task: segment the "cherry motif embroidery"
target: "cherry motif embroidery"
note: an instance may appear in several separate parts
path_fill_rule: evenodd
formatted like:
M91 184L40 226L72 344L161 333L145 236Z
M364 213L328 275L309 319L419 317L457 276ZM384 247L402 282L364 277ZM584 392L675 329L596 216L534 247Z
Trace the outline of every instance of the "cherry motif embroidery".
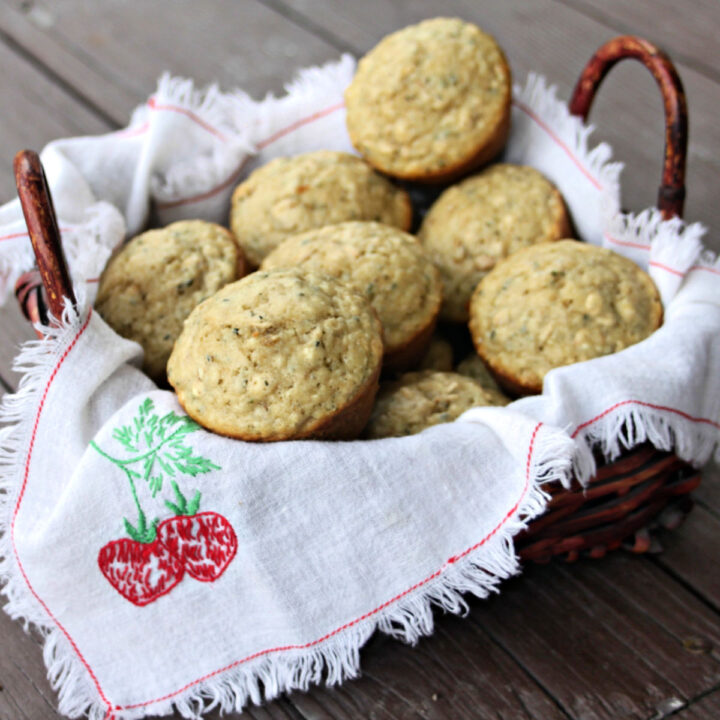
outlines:
M194 477L220 468L208 459L195 454L193 449L185 444L185 436L200 428L190 417L177 415L172 411L161 417L154 413L154 402L148 397L140 406L132 423L115 429L112 435L132 456L124 459L111 456L91 440L91 446L125 473L138 516L134 525L126 518L122 518L128 537L111 541L98 552L98 564L103 575L120 594L135 605L144 606L171 591L186 574L202 582L212 582L218 579L228 567L237 552L237 536L228 520L216 512L199 512L201 494L197 489L190 500L185 497L174 478L179 474ZM174 501L165 500L165 505L175 516L164 520L156 518L149 522L138 497L136 481L142 481L147 485L153 498L162 491L165 478L169 478L174 494Z

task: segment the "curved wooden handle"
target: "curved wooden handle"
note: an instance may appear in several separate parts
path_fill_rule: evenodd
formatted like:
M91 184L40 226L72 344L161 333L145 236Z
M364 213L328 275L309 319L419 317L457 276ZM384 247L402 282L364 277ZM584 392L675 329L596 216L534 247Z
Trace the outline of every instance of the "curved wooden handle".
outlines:
M682 217L685 194L685 177L688 131L687 108L684 89L680 78L672 62L664 52L648 41L635 36L621 36L611 40L599 48L584 69L575 87L570 103L570 112L586 120L598 88L606 74L619 61L626 58L632 58L640 61L649 69L659 86L664 103L666 124L665 137L665 153L662 178L658 198L658 207L666 219L675 216Z
M45 290L48 308L54 317L61 318L64 309L63 298L67 297L72 303L76 302L63 251L54 207L43 168L37 152L24 150L17 153L14 159L14 170L18 194L36 259L40 278ZM26 315L35 322L45 322L47 318L43 304L44 299L37 285L37 277L31 272L22 276L16 286L16 294Z

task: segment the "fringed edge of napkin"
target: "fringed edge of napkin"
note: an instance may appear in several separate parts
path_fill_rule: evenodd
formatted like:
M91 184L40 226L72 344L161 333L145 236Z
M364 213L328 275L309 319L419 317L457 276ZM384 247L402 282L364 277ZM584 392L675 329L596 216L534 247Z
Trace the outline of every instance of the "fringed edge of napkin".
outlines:
M9 424L0 431L0 585L8 601L3 609L13 618L22 621L26 629L32 622L44 636L44 659L51 685L59 694L59 712L74 718L85 713L93 720L118 720L179 711L184 717L195 718L215 707L226 712L239 710L249 702L260 703L292 689L307 690L311 683L333 685L358 675L361 647L377 629L411 644L433 632L433 607L452 613L466 613L468 608L462 594L467 592L483 599L496 590L501 581L521 571L513 546L513 537L546 508L547 495L542 485L553 481L568 482L575 451L574 442L562 431L537 423L531 442L532 453L525 468L526 483L522 494L503 520L479 543L447 561L441 568L403 593L319 639L300 646L274 648L220 670L171 696L142 706L115 708L107 701L97 681L62 628L35 594L14 549L13 520L28 477L23 462L35 440L35 421L45 401L47 385L62 358L72 349L90 316L85 312L79 312L68 303L59 326L44 329L45 339L26 342L13 367L24 374L17 393L5 396L0 406L0 422Z
M35 441L36 420L45 401L48 384L61 359L69 352L89 318L88 313L81 313L67 300L60 324L42 328L45 338L25 342L13 365L15 371L24 373L17 392L5 395L0 404L0 423L6 425L0 429L0 592L8 599L3 608L12 618L22 622L26 630L33 623L44 636L43 656L51 686L59 693L59 711L75 718L91 709L91 718L104 718L107 714L107 705L100 706L101 700L96 687L64 632L51 617L48 610L34 591L15 552L13 528L17 505L24 491L28 473L24 460ZM85 307L85 292L81 287L77 292L80 307Z

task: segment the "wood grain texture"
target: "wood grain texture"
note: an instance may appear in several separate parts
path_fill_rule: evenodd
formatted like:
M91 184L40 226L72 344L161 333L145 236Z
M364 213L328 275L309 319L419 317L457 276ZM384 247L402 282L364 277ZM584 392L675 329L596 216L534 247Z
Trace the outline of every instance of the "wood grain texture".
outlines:
M601 22L574 8L553 0L506 0L502 3L471 0L446 0L440 8L434 0L369 0L339 3L334 0L264 0L322 27L336 42L358 53L365 53L386 34L407 24L438 15L456 15L475 22L495 36L506 51L516 81L523 82L529 70L541 73L558 86L560 97L568 98L582 67L600 45L622 31L643 35L643 25L639 23L622 29ZM614 147L615 157L626 163L623 178L623 201L626 208L638 210L655 204L658 180L661 174L664 137L663 105L654 82L645 69L635 63L624 63L613 70L605 82L594 107L591 120L598 129L593 136L594 141L606 140ZM720 85L696 70L680 62L678 68L687 92L690 127L687 187L686 219L720 227L720 207L714 200L719 190L720 162L716 149L720 144L720 126L715 120L720 104ZM720 250L720 236L716 233L709 238L709 244ZM680 22L676 31L680 37L684 28Z
M38 635L26 633L20 624L11 620L4 612L0 612L0 638L2 638L2 651L0 655L0 720L42 720L61 717L56 710L56 697L49 685L41 659L41 650Z
M614 720L618 718L662 718L702 692L714 687L720 676L720 658L717 653L717 615L646 560L616 554L599 563L583 562L568 568L558 564L526 571L522 578L505 584L502 594L471 614L470 621L479 623L555 697L570 717L585 720ZM707 653L695 653L684 644L688 638L704 638L713 650Z
M260 98L270 91L279 93L297 68L337 58L338 53L335 48L255 0L205 0L201 3L184 0L131 0L99 3L94 0L63 0L62 4L47 0L27 2L21 0L1 0L0 5L6 4L20 11L57 45L106 80L104 87L95 83L85 87L83 91L98 107L114 113L111 97L116 87L141 103L155 89L157 78L164 71L193 78L199 85L216 82L228 90L239 87ZM70 67L63 66L61 56L54 70L71 84L76 82Z
M720 54L720 37L717 30L720 25L720 4L714 0L694 0L690 3L682 3L675 0L593 0L559 0L565 4L576 8L604 23L617 28L619 32L641 32L648 39L659 44L677 60L705 74L714 81L720 81L720 70L716 61Z
M438 615L434 635L424 639L414 648L377 634L361 653L362 675L360 679L336 688L312 688L308 693L292 695L292 701L305 717L314 720L352 720L368 717L378 720L407 720L418 718L425 720L476 720L480 718L496 718L500 720L563 720L566 716L546 693L500 648L492 641L480 626L454 616Z
M678 531L669 536L660 537L665 551L657 557L657 562L690 586L712 606L720 612L720 521L717 516L704 507L698 504Z
M8 46L0 41L0 66L4 69L0 76L0 93L3 99L0 127L0 202L5 202L15 196L12 162L15 152L24 147L40 149L48 142L59 137L106 132L109 128L108 124L51 82L43 72L11 50Z
M720 688L711 693L690 704L691 705L672 716L677 720L717 720L720 716Z

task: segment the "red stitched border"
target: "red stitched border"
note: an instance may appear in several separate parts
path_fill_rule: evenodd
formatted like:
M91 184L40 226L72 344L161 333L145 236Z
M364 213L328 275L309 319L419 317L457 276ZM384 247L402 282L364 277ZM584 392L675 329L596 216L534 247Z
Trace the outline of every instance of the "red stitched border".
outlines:
M626 241L622 241L614 237L609 235L608 233L604 233L605 238L610 242L617 245L640 249L644 250L649 251L651 246L648 244L635 243Z
M97 678L72 638L62 624L60 623L34 589L25 571L17 550L14 533L16 520L24 494L29 477L30 463L34 449L39 422L50 387L65 360L89 325L92 314L91 309L86 320L62 355L59 359L46 384L36 413L26 459L22 484L11 522L10 535L14 553L20 571L31 593L40 604L66 638L91 677L100 696L109 709L111 704L104 694Z
M660 263L656 261L650 261L648 266L656 267L681 277L684 277L685 273L676 269L670 267Z
M257 652L242 659L210 673L184 686L178 690L161 697L144 702L125 706L116 706L115 710L127 710L143 707L172 698L193 686L210 678L227 671L256 658L273 653L291 650L309 649L323 642L369 618L441 575L447 568L483 545L495 535L518 509L528 490L530 483L530 468L536 437L539 430L543 423L539 421L533 430L528 450L525 477L525 482L521 495L515 504L495 527L481 540L457 555L451 557L435 572L372 610L313 641L304 644L281 646Z
M0 236L0 242L29 236L29 232L25 231L23 232L18 232L3 236ZM59 228L60 233L67 232L73 229L74 226L65 227Z
M627 400L616 403L604 411L593 418L579 425L571 435L573 439L578 435L580 431L597 421L601 419L617 408L629 404L636 404L641 406L663 411L671 412L693 422L707 424L720 429L720 423L714 421L706 418L698 418L690 415L680 410L666 406L659 405L637 400Z
M299 120L292 124L278 131L268 138L258 143L257 147L262 150L277 140L286 135L303 126L328 115L344 107L344 103L340 103L326 108ZM223 190L236 181L244 166L250 158L245 158L237 170L229 177L219 185L204 193L170 202L157 204L158 209L167 209L204 200L209 198Z
M152 110L163 110L170 111L185 115L191 119L204 129L206 130L222 141L227 143L227 137L221 132L206 122L201 118L191 111L183 107L172 105L158 104L156 99L153 95L147 102L147 106Z
M280 130L264 140L258 143L257 147L261 150L265 148L277 140L299 128L316 120L326 116L344 107L344 102L340 102L299 120Z
M599 181L591 174L572 152L568 146L528 107L517 100L511 101L515 106L526 114L538 124L565 152L572 161L597 190L603 191L603 187Z
M184 198L174 201L163 203L157 203L156 206L159 209L168 209L188 204L207 199L233 184L237 180L249 158L245 157L242 161L239 167L233 171L231 175L224 181L207 192L193 196Z

